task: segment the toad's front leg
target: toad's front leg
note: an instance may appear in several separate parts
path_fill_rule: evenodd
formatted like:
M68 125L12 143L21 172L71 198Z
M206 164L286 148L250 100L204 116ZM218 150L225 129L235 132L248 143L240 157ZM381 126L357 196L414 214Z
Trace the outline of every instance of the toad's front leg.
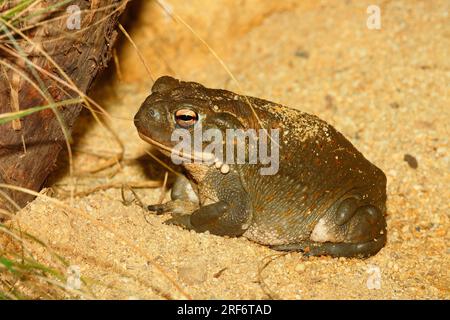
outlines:
M176 179L171 191L171 200L163 204L149 205L148 210L158 214L170 213L174 218L179 218L184 221L189 221L191 214L199 208L199 201L196 188L190 182L184 175L179 175Z
M190 214L188 211L192 207L192 203L184 196L174 199L172 191L172 201L162 205L150 206L149 210L160 212L171 212L172 218L167 223L179 225L185 228L194 230L198 232L204 232L208 231L212 234L224 236L240 236L245 232L249 225L252 215L252 210L249 198L240 181L239 176L235 173L231 172L225 175L218 173L212 173L207 179L208 183L205 184L215 191L214 199L208 199L207 194L203 205L199 207Z

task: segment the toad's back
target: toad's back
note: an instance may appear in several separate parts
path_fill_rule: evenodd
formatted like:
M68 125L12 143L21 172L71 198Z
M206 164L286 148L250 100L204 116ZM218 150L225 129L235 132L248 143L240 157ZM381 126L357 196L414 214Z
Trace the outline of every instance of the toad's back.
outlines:
M380 212L377 214L384 217L386 197L386 178L383 172L369 161L341 134L330 125L315 116L263 100L248 97L264 127L268 130L273 127L281 130L279 142L279 171L273 175L260 175L260 165L241 165L241 176L252 201L254 211L251 225L244 235L252 240L263 244L274 245L290 244L310 239L311 235L318 241L325 242L329 241L336 242L345 241L351 225L342 224L343 215L349 215L350 206L341 203L347 199L355 199L352 207L369 207ZM376 239L380 231L385 232L385 222L374 224L371 232ZM341 214L340 226L332 222ZM317 224L319 228L312 234ZM368 235L361 234L360 238ZM353 201L347 200L347 204Z

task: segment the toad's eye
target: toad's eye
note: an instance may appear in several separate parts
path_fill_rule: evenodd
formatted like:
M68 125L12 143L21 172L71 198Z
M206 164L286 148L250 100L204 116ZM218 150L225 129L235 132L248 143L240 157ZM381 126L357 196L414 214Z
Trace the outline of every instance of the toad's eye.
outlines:
M175 112L175 120L178 125L183 128L188 128L195 124L198 120L198 116L197 113L189 109L181 109Z

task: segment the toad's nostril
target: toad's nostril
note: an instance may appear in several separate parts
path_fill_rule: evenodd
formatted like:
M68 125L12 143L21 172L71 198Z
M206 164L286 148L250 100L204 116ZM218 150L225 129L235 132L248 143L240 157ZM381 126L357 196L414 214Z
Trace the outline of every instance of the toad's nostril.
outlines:
M159 121L161 118L161 113L159 111L152 108L147 111L148 117L152 118L149 120Z

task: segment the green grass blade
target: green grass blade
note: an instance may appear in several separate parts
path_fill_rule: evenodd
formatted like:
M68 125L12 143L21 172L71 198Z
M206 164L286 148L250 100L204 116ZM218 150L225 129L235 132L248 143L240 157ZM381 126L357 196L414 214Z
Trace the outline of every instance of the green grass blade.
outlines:
M14 262L4 257L0 257L0 264L4 265L8 271L13 272L11 273L16 273L16 269L15 271L13 267L14 266Z
M65 106L69 105L78 104L82 102L82 99L77 98L79 99L70 99L43 106L39 106L30 108L25 110L22 110L17 112L13 112L0 114L0 125L7 123L14 120L19 119L34 113L37 112L47 109L53 109L61 106Z
M8 20L12 18L17 14L21 12L26 9L30 5L37 0L22 0L21 2L14 7L1 14L0 17L6 20Z
M43 9L38 10L35 12L27 15L22 19L18 19L21 20L27 20L40 15L51 11L65 5L70 3L74 1L72 0L64 0L62 1L57 3L49 6Z

